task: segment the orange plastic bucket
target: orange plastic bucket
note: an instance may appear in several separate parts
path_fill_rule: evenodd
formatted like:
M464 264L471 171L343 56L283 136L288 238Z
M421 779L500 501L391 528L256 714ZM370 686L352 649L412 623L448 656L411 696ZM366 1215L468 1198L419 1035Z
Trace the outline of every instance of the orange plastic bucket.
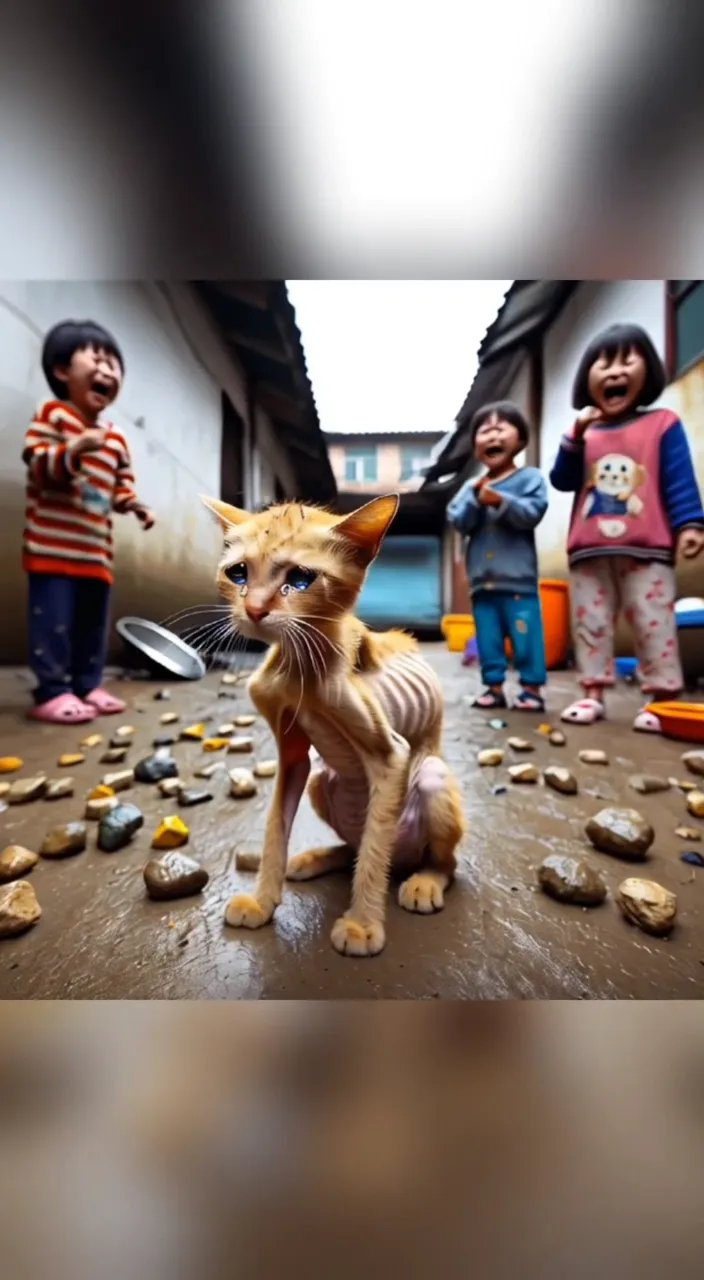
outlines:
M539 583L539 590L544 638L546 666L547 670L553 670L565 664L569 651L570 639L569 592L567 583L560 580L541 579ZM509 658L513 655L510 642L506 641L506 652Z

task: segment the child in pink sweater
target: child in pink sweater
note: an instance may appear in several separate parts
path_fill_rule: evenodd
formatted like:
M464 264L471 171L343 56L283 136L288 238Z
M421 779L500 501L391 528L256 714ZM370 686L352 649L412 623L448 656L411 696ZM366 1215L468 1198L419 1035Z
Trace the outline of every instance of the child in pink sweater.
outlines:
M555 489L575 493L568 540L573 642L585 696L562 712L562 720L588 725L605 715L604 690L614 684L614 633L616 620L621 610L633 629L642 687L649 701L673 698L683 687L674 612L676 555L693 558L704 549L704 512L684 426L670 410L649 408L660 396L667 381L663 365L648 335L636 324L618 324L598 333L585 350L573 385L573 405L579 416L562 440L550 478ZM643 709L634 722L635 729L660 732L657 718Z

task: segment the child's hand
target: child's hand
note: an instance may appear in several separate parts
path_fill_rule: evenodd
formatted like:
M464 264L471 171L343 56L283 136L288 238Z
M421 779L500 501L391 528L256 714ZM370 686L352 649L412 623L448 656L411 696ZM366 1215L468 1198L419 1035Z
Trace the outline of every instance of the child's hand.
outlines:
M576 419L573 430L574 438L582 440L589 426L598 421L600 421L602 416L599 410L592 406L588 406L581 410Z
M484 483L478 493L478 500L481 505L488 506L499 506L502 501L502 497L495 491L491 487L489 483Z
M152 511L144 507L135 508L135 514L142 525L145 531L150 529L155 524L155 517Z
M107 436L107 429L100 429L93 431L87 431L70 444L69 449L72 455L77 456L84 453L97 452L104 446Z
M677 550L678 554L688 559L698 556L704 548L704 529L696 527L691 527L681 530L677 538Z

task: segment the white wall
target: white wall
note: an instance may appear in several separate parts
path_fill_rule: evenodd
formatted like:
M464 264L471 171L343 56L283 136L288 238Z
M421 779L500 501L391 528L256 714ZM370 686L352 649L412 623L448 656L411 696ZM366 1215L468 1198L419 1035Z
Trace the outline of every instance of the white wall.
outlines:
M601 329L612 323L631 321L640 325L649 333L657 350L664 358L666 313L664 281L639 281L589 282L581 284L544 338L543 400L540 449L542 469L547 477L556 456L561 436L575 418L570 398L573 379L582 354L590 339ZM567 572L566 543L573 495L560 493L551 488L549 508L537 531L537 539L541 577L565 578Z
M13 282L0 285L0 437L3 458L0 474L3 526L0 542L0 615L9 622L0 630L0 660L21 660L24 652L24 584L20 566L25 477L21 454L24 435L36 404L50 393L40 367L42 336L51 325L64 318L92 318L114 333L124 352L126 367L124 388L110 415L125 432L131 446L139 497L156 511L157 524L146 534L133 516L115 517L116 561L115 613L136 612L158 620L186 604L215 598L212 580L219 547L218 533L197 495L220 492L221 385L204 367L168 302L155 286L127 283L81 283Z

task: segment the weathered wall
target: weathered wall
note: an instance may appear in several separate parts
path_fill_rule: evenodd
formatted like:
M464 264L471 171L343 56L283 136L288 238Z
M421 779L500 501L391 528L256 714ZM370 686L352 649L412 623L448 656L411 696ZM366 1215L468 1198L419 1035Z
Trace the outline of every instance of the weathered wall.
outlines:
M155 286L135 283L10 283L0 285L0 494L4 525L0 539L0 661L23 661L25 654L24 600L25 585L20 565L25 476L21 455L24 434L37 402L49 394L39 363L43 333L62 318L94 318L115 333L125 355L127 379L111 415L131 444L139 496L156 511L157 524L145 534L134 517L115 517L116 577L114 616L133 612L159 621L186 605L215 598L211 581L220 541L214 523L198 500L199 493L220 493L221 385L206 367L167 299Z

